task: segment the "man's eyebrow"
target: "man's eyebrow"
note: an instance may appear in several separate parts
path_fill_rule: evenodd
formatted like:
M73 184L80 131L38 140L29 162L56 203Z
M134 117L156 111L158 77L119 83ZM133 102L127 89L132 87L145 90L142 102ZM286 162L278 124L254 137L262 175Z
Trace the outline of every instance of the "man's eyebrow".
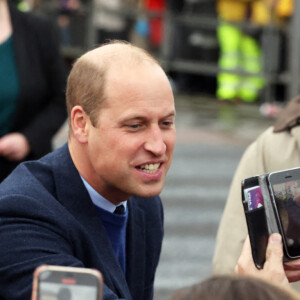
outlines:
M164 118L167 117L173 117L174 116L175 118L176 114L176 111L175 110L169 113L169 114L164 117Z
M143 120L147 119L147 116L135 115L130 115L132 116L128 116L123 118L119 120L120 123L133 120ZM160 118L161 119L167 118L170 117L175 117L176 113L175 111L171 111L170 113Z
M139 115L131 115L133 116L128 116L123 118L119 120L120 123L129 121L134 120L142 120L146 119L146 117Z

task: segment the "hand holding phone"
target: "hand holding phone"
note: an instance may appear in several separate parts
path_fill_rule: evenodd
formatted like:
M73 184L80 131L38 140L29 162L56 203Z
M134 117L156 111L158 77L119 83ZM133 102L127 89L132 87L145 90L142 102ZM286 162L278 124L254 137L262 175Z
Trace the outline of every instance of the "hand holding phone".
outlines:
M281 236L277 233L273 233L268 239L268 243L267 248L268 255L266 257L266 262L261 269L257 269L253 263L251 259L251 250L250 241L248 237L246 239L240 256L237 264L235 268L235 272L240 275L252 276L266 280L272 282L276 284L280 284L288 286L288 280L284 270L282 262L283 254L283 248Z
M34 274L32 296L32 300L80 300L84 299L95 300L101 300L102 298L103 279L101 273L94 269L81 268L58 266L42 265L35 270Z
M266 258L265 255L269 235L276 232L281 234L284 247L284 261L286 261L300 257L300 168L295 168L286 170L264 174L244 179L242 183L242 201L246 219L251 245L253 259L257 268L262 269Z

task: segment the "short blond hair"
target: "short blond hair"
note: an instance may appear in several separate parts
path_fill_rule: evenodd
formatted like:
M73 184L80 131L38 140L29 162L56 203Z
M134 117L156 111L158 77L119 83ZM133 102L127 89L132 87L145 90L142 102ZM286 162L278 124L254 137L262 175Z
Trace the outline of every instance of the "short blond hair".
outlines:
M67 108L69 120L72 108L79 104L90 118L93 125L96 126L98 121L98 114L106 99L105 91L106 75L108 69L114 64L121 64L132 68L136 64L146 61L159 65L158 61L145 50L135 46L128 42L115 40L108 43L104 44L97 48L88 52L80 57L73 66L68 78L66 96Z

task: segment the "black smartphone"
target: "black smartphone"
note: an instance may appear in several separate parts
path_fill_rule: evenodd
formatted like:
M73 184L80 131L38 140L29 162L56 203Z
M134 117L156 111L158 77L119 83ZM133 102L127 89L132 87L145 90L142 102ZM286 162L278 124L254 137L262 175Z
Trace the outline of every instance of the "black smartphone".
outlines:
M291 259L300 257L300 168L292 169L270 173L268 176L269 187L271 194L275 212L277 215L279 229L282 236L285 253L287 257Z
M259 269L263 268L268 240L269 235L264 208L264 201L261 189L259 185L259 180L257 176L245 179L244 179L242 183L242 201L245 214L250 241L252 253L253 260L257 268Z
M32 300L47 300L51 299L60 300L80 300L84 299L95 300L102 300L102 295L103 281L101 273L98 271L93 269L57 266L43 265L35 269L33 281Z

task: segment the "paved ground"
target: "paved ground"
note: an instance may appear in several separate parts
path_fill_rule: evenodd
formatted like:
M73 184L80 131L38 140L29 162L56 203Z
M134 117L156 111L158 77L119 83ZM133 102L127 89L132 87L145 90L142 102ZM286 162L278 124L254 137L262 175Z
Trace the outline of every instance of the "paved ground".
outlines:
M241 104L235 105L220 104L214 99L207 99L202 97L177 95L176 100L177 115L176 117L177 141L173 163L168 175L167 181L162 196L165 209L165 236L160 264L157 273L155 284L155 300L167 300L173 291L179 288L196 282L203 279L211 273L211 262L214 249L215 237L233 173L246 146L261 132L274 122L260 115L258 105ZM56 147L66 141L66 127L64 127L57 136L55 140Z

